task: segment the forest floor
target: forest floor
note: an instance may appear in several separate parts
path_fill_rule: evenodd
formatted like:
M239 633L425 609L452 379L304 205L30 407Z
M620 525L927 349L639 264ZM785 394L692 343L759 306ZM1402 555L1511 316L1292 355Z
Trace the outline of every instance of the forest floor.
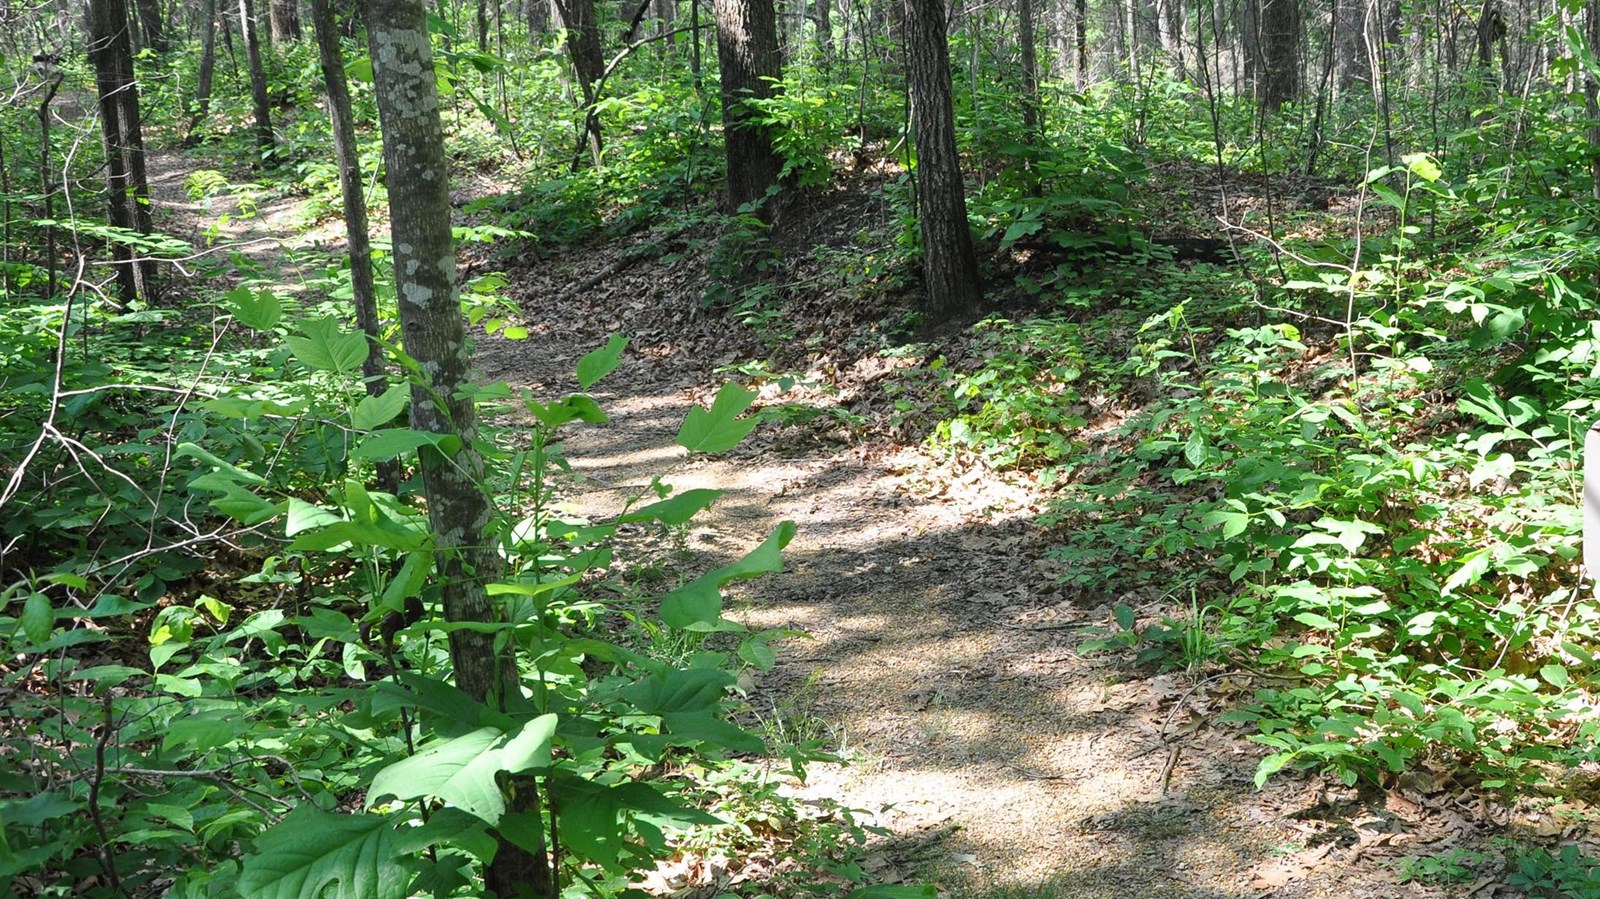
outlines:
M644 588L732 560L759 543L782 520L798 523L783 571L738 586L731 614L753 626L795 629L807 636L787 641L774 670L754 681L750 704L763 727L778 738L826 740L849 764L815 763L801 792L863 810L865 822L887 829L865 860L869 882L931 882L950 892L1073 897L1371 897L1448 895L1439 888L1400 882L1398 860L1479 846L1493 827L1477 800L1415 785L1363 790L1283 773L1258 792L1252 776L1264 749L1216 721L1232 699L1249 691L1248 674L1214 671L1202 676L1134 668L1126 655L1079 653L1087 629L1109 626L1113 602L1154 610L1160 599L1135 593L1089 601L1062 591L1046 534L1033 523L1043 497L1031 482L945 461L911 435L860 423L887 408L879 382L902 363L879 336L858 337L886 309L843 309L821 290L786 311L826 349L796 353L796 342L706 308L706 252L643 252L664 235L647 232L564 248L557 259L491 258L473 266L506 270L530 332L528 339L479 338L483 379L551 398L576 389L573 364L615 332L631 337L625 362L596 392L610 424L572 431L564 445L575 475L562 498L584 514L603 515L658 476L679 490L705 486L727 492L676 547L681 570L638 569L622 572ZM822 411L808 421L763 424L746 444L723 457L686 459L674 440L681 417L745 364L784 354L800 363L798 396ZM280 247L329 241L289 200L234 219L217 235L294 283L293 265ZM844 244L868 220L885 215L868 179L857 179L795 216L794 246ZM156 153L151 170L164 227L189 237L204 233L230 201L192 202L181 191L188 160ZM686 861L671 882L674 894L708 898L719 890L714 878ZM783 275L795 283L828 283L826 254L813 254ZM1456 886L1449 895L1514 895L1485 882ZM762 405L777 406L776 380L767 380Z

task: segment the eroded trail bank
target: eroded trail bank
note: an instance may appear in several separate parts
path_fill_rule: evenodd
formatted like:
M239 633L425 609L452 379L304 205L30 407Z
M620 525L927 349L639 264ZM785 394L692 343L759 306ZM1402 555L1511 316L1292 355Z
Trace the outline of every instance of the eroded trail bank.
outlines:
M1319 784L1285 779L1258 793L1251 779L1261 748L1212 725L1227 700L1249 687L1237 674L1205 678L1135 671L1114 653L1085 657L1076 650L1086 629L1110 622L1110 601L1088 606L1062 592L1044 538L1032 524L1033 497L996 477L952 474L920 450L883 440L795 439L791 431L767 423L728 457L686 459L673 438L690 404L705 402L741 359L674 353L669 324L682 322L686 348L722 327L737 346L738 326L699 309L697 284L666 265L635 264L589 308L560 302L563 280L533 281L523 295L532 338L519 343L490 338L479 346L484 375L550 397L575 389L572 364L613 330L637 339L599 398L611 423L573 431L564 445L577 476L566 498L583 515L610 513L659 474L677 490L705 487L727 492L685 537L687 574L730 560L755 546L783 519L798 523L798 536L785 552L787 571L742 585L734 613L753 626L792 628L807 635L788 642L775 670L758 681L751 705L775 733L788 738L823 737L852 763L814 765L806 792L872 811L872 820L894 832L867 860L876 881L927 879L942 885L1018 884L1069 897L1424 896L1396 883L1389 868L1360 858L1441 837L1383 807L1383 798L1322 794ZM1115 599L1155 612L1161 598L1129 594Z

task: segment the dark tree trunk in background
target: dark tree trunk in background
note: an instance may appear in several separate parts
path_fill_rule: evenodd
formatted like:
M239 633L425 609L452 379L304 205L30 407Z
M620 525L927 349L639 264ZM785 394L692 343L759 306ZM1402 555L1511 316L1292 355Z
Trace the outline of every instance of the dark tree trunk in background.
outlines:
M203 124L209 115L211 96L214 84L216 37L216 0L202 0L200 14L202 33L202 51L197 78L194 110L187 131L185 145L193 145L199 141Z
M1042 108L1040 103L1039 80L1034 12L1034 0L1017 0L1018 14L1020 54L1022 66L1022 87L1021 104L1024 126L1030 139L1038 139L1042 124Z
M487 52L489 47L489 12L487 0L476 0L476 33L478 49L481 52Z
M254 0L239 0L240 25L246 48L258 147L263 159L270 157L275 146L266 79L261 54L258 23L255 12Z
M597 113L594 107L596 86L603 73L605 64L601 48L598 20L594 0L554 0L554 9L566 34L566 47L579 85L584 106L584 133L598 164L602 141Z
M1592 194L1596 199L1600 199L1600 79L1591 71L1584 74L1584 87L1587 115L1589 121L1587 137L1591 156ZM1586 4L1584 25L1585 41L1591 53L1600 48L1600 0L1591 0Z
M369 396L381 396L388 388L371 257L368 218L351 102L331 0L311 0L312 22L327 94L346 225L354 310L357 324L368 339L369 353L363 364L363 374ZM399 471L396 461L379 463L377 470L380 488L390 493L398 493Z
M832 13L832 0L813 0L811 8L814 25L816 29L819 49L824 66L833 59L834 52Z
M484 465L475 448L476 416L473 400L461 393L469 384L471 354L457 293L447 164L425 12L420 0L370 0L368 11L369 45L382 130L390 200L393 264L404 348L430 380L412 387L411 422L416 430L459 437L460 447L449 459L431 447L419 454L445 618L453 622L494 622L499 617L483 585L499 574L499 556L488 542L492 507L482 484ZM462 629L449 633L450 657L457 686L471 697L503 710L508 698L518 698L518 674L511 653L496 648L496 635ZM484 876L489 891L505 899L527 892L542 898L555 895L549 861L543 852L530 852L502 838ZM539 793L534 784L523 781L510 800L511 809L540 821Z
M749 101L773 97L775 81L782 76L773 0L716 0L715 7L729 197L729 206L734 210L764 199L770 189L777 185L782 163L774 149L770 130L754 121L754 111L745 104ZM764 207L761 216L770 222L771 212Z
M1274 111L1297 96L1300 82L1300 14L1298 0L1260 0L1259 35L1261 66L1258 76L1260 101L1267 110Z
M88 9L91 60L95 70L107 170L108 211L111 224L148 235L153 231L145 166L138 96L134 75L127 11L123 0L89 0ZM140 296L152 301L152 265L147 262L135 262L134 254L120 242L113 247L121 296L126 303Z
M974 250L968 224L963 181L955 138L949 53L944 6L941 0L905 0L905 24L911 84L911 103L917 161L915 173L921 226L928 312L933 319L943 321L973 313L981 301Z
M1087 19L1087 0L1075 0L1075 12L1074 19L1076 52L1076 74L1075 81L1077 89L1083 90L1087 84L1089 67L1088 62Z
M159 0L136 0L136 5L140 28L145 36L146 46L158 54L165 54L171 48L166 35L165 22L160 5Z
M1360 84L1370 82L1371 70L1366 36L1368 32L1365 0L1334 0L1333 12L1336 71L1336 84L1341 96L1346 94Z

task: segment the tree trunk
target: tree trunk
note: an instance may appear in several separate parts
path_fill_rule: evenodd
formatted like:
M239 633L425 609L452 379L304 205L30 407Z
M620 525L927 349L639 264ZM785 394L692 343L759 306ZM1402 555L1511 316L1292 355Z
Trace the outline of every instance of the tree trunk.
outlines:
M486 53L489 47L489 13L487 0L476 0L475 20L478 51Z
M347 233L347 246L351 269L353 303L357 324L368 339L369 353L362 365L368 394L375 397L383 394L388 388L371 259L368 218L351 102L331 0L311 0L312 23L327 95ZM399 490L399 470L396 462L379 463L377 470L380 488L392 494Z
M246 48L258 147L264 159L271 156L275 146L266 79L261 53L258 24L255 13L254 0L239 0L240 26Z
M835 52L833 35L832 12L832 6L833 0L812 0L812 16L817 35L818 45L822 62L825 67L831 61Z
M1268 111L1275 111L1285 103L1295 99L1299 89L1300 73L1300 16L1298 0L1260 0L1259 16L1260 42L1259 100Z
M1074 19L1076 51L1076 72L1075 83L1078 90L1082 91L1087 85L1088 77L1087 6L1087 0L1075 0L1075 14Z
M974 250L968 224L963 181L955 138L950 66L944 7L941 0L905 0L905 24L911 92L911 107L917 162L916 171L917 193L923 240L923 260L928 314L938 322L974 313L981 301Z
M134 78L127 10L123 0L89 0L88 9L91 60L95 70L107 170L108 216L112 225L148 235L154 231L150 213L137 88ZM142 296L148 301L153 300L151 263L138 260L124 243L113 244L120 293L125 303Z
M594 0L554 0L554 8L565 32L568 54L580 87L584 106L584 133L598 164L602 141L597 112L594 107L596 101L595 90L604 68L597 15Z
M716 0L715 7L729 197L729 205L734 212L751 203L762 201L778 181L782 163L774 149L770 129L753 121L755 115L746 102L771 98L781 71L773 1L769 0ZM771 212L764 207L759 214L770 222Z
M1024 125L1029 139L1038 139L1042 124L1042 111L1039 92L1039 77L1034 16L1034 0L1017 0L1018 10L1020 54L1022 67L1022 85L1021 106Z
M1370 81L1371 69L1367 45L1367 27L1366 0L1333 0L1334 38L1336 45L1336 83L1340 96L1344 95L1361 83Z
M476 416L473 400L461 393L469 384L471 354L456 289L456 263L451 233L448 171L425 12L420 0L371 0L368 8L369 48L382 127L388 184L399 188L390 190L393 261L404 348L429 380L412 386L411 423L417 430L459 438L459 448L450 458L433 448L423 448L420 459L445 619L452 622L494 622L498 617L483 585L498 574L500 558L488 542L492 508L483 484L484 464L475 448ZM462 629L449 633L450 658L457 686L470 696L502 710L518 692L518 674L511 653L496 649L496 635ZM506 899L530 890L535 896L552 897L555 892L548 859L501 838L485 876L488 891ZM539 820L538 791L529 787L516 791L511 806Z
M194 111L188 127L185 144L192 145L198 142L202 126L209 113L211 97L214 84L216 37L216 0L202 0L201 12L202 24L202 53L198 72Z
M272 44L280 46L303 39L299 13L298 0L268 0Z
M1592 195L1600 200L1600 81L1592 70L1586 70L1584 85L1587 117L1589 121L1587 136L1591 155ZM1600 48L1600 0L1589 0L1585 13L1585 43L1591 54Z
M1162 51L1172 63L1175 77L1180 81L1188 81L1187 63L1184 45L1184 9L1183 0L1156 0L1156 21L1158 41Z
M164 18L160 6L159 0L135 0L140 27L144 34L147 46L153 51L159 54L165 54L170 48L166 35Z

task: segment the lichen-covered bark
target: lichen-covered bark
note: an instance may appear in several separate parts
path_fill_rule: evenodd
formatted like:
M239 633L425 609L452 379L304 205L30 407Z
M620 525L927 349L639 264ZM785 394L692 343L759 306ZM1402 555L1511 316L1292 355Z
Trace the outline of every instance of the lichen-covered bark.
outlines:
M715 0L729 199L729 205L734 209L763 198L777 182L782 165L773 147L770 129L753 121L753 114L745 102L771 98L781 70L773 0Z
M457 622L491 622L498 618L484 586L498 575L500 557L487 542L492 509L483 485L483 463L475 449L476 421L473 402L462 395L469 379L470 354L456 288L456 264L451 229L447 166L425 14L421 0L369 0L369 46L383 135L391 213L392 255L404 347L427 379L412 388L411 423L417 430L460 437L460 448L450 456L424 449L421 465L446 620ZM496 651L494 635L459 629L450 633L450 652L457 685L469 695L502 709L517 687L517 672L510 653ZM486 875L486 890L505 899L525 893L548 897L553 891L547 859L502 839ZM539 815L538 794L531 783L513 787L511 808Z
M935 320L947 320L975 311L981 300L975 254L968 225L963 182L954 130L951 74L943 3L939 0L905 0L905 24L912 89L912 115L917 162L916 174L928 311Z

